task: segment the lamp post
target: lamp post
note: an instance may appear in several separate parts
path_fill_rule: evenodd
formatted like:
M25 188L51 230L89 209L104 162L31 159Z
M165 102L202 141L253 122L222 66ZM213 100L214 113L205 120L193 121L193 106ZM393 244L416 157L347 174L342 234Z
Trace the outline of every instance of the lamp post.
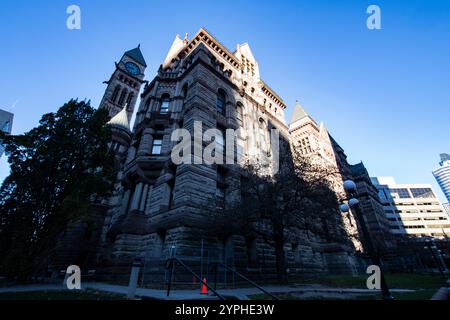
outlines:
M355 182L351 180L346 180L344 183L344 188L347 194L348 198L348 204L344 204L340 205L340 212L349 212L351 207L356 212L357 219L360 223L361 232L363 239L363 245L370 257L373 265L379 266L380 273L381 291L383 300L392 300L394 299L390 292L384 276L384 273L379 252L372 241L366 225L364 219L357 197L357 193L356 186Z

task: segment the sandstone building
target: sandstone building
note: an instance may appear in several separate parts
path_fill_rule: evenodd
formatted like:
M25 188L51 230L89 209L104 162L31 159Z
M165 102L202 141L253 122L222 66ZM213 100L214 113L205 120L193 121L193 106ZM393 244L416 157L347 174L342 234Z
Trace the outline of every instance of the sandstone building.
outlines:
M274 156L270 133L272 129L279 129L280 137L329 166L339 170L338 155L339 147L323 125L318 125L300 106L296 107L291 124L287 125L284 116L286 104L261 78L258 64L248 44L239 44L232 53L204 29L200 29L191 39L176 37L155 78L148 82L143 80L147 65L139 47L124 53L109 81L100 108L106 108L111 115L112 139L111 148L117 153L117 164L120 168L114 195L100 204L104 209L104 222L97 238L95 259L88 263L105 277L127 280L132 261L138 258L144 262L144 277L150 281L164 275L164 263L168 257L176 256L204 272L208 262L219 261L245 271L263 276L274 272L274 250L258 239L245 239L237 235L221 240L206 234L201 228L205 201L217 198L222 205L241 200L239 164L219 164L195 163L199 155L193 150L192 163L174 164L170 155L177 142L170 139L175 129L182 129L194 136L200 122L202 133L209 129L216 129L224 135L227 129L239 129L233 152L235 157L269 159ZM318 234L298 234L295 243L285 245L290 273L344 272L355 273L361 263L356 254L362 249L358 236L357 222L351 213L343 218L347 239L341 243L330 243ZM350 173L334 180L337 194L342 195L342 179L352 177ZM130 120L137 103L136 119L131 131ZM224 148L228 141L220 140L215 141Z

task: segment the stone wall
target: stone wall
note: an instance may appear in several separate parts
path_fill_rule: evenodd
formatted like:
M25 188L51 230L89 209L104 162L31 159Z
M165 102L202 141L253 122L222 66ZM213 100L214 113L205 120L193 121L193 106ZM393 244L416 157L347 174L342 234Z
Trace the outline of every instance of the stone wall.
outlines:
M274 127L279 129L284 137L288 137L288 130L284 122L283 110L286 106L265 83L255 78L260 72L251 72L256 65L247 47L242 47L242 54L246 55L250 66L244 75L223 49L217 49L209 36L202 31L192 41L192 49L188 44L166 69L160 68L157 75L144 89L138 110L127 160L121 173L117 196L113 201L104 230L98 261L98 268L103 277L119 281L126 279L134 259L138 258L144 261L144 283L162 283L167 275L165 267L166 259L174 255L184 261L197 272L209 273L208 266L215 262L225 263L254 278L275 278L275 256L273 247L259 239L250 240L236 235L225 240L207 235L202 227L208 203L224 190L226 204L240 201L240 184L239 165L182 164L177 166L171 162L170 152L175 143L169 140L174 129L183 128L194 134L196 121L202 121L203 131L212 128L224 128L241 129L237 143L243 156L261 157L267 152L264 141L268 142L268 129ZM352 251L342 245L336 245L332 252L326 248L326 240L314 235L299 234L295 244L286 244L287 260L290 274L351 273L355 270ZM225 111L222 115L216 109L219 90L223 90L226 96ZM156 137L164 142L160 154L152 154L152 144ZM169 111L166 115L158 111L166 94L170 97ZM177 269L177 281L188 282L192 280L189 274ZM237 105L243 108L242 119L238 119ZM230 281L226 272L221 272L222 281Z

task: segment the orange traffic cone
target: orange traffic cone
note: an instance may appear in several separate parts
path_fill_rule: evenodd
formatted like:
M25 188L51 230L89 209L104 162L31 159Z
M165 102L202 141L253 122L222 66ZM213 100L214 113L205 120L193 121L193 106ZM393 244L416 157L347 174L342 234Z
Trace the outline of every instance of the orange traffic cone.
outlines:
M204 294L208 294L208 290L206 285L205 284L207 281L206 277L205 279L204 277L201 289L201 292L199 293Z

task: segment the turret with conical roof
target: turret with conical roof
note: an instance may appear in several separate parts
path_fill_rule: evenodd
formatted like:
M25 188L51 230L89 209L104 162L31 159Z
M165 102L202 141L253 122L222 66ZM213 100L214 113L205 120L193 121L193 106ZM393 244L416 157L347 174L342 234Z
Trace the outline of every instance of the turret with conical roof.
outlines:
M130 132L130 127L128 118L127 113L127 105L125 105L123 109L108 122L108 124L115 128L121 129Z
M111 128L111 140L110 147L113 152L118 156L119 163L123 163L126 157L125 156L131 142L131 134L129 122L127 112L127 105L125 105L123 109L111 119L108 123Z

